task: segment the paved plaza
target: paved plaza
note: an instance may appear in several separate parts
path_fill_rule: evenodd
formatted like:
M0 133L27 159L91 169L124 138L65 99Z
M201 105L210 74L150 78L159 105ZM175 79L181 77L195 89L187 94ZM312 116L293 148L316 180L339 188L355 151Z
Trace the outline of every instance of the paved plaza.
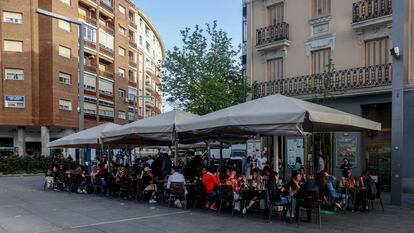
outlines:
M0 177L0 233L28 233L35 232L62 233L66 232L71 233L77 232L90 233L106 232L110 233L147 232L189 232L194 233L209 232L213 233L224 232L236 232L240 233L263 232L371 232L379 233L386 232L405 232L410 233L414 232L414 209L407 203L403 207L385 206L385 213L377 208L369 213L355 212L338 213L332 216L322 216L322 227L321 231L316 224L304 223L298 227L294 224L283 224L279 217L275 216L272 223L267 223L263 214L254 214L246 217L238 216L231 217L228 212L218 215L213 212L201 210L184 210L168 208L164 205L152 205L142 202L114 199L102 196L50 191L43 191L43 176L28 176L26 177Z

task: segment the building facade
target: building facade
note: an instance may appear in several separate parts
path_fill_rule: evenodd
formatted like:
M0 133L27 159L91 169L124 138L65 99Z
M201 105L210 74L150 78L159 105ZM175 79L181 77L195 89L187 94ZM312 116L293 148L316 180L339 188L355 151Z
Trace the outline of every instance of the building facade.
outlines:
M74 132L78 127L78 26L37 14L36 9L38 8L84 21L86 25L84 56L84 79L85 95L84 99L85 119L85 127L91 127L104 122L111 122L122 124L161 113L163 108L162 93L159 87L161 80L158 69L164 58L164 46L159 33L141 10L128 0L1 0L0 5L1 20L0 27L0 97L0 153L37 154L49 155L50 151L47 147L48 142Z
M369 169L371 173L380 177L385 188L389 188L391 183L391 164L392 148L391 144L392 100L392 66L393 58L390 53L392 46L392 0L386 0L263 0L243 0L243 52L242 61L245 68L245 73L253 88L252 98L257 98L278 93L320 103L382 123L382 131L361 133L349 132L312 132L312 136L300 139L302 160L307 169L315 170L319 153L324 156L327 171L339 175L339 167L344 157L349 157L354 166L354 175L359 176L362 170ZM414 20L413 19L414 8L411 1L406 1L405 41L404 52L405 75L405 132L405 153L414 151L413 144L408 141L414 136L414 126L411 122L414 116L414 79L412 73L414 66L412 51L414 45L412 41ZM414 156L407 154L403 157L402 172L405 190L413 189L414 185L413 178ZM281 158L286 165L290 157L295 156L295 152L291 150L291 145L298 145L294 138L279 138ZM273 139L269 139L264 143L271 155Z

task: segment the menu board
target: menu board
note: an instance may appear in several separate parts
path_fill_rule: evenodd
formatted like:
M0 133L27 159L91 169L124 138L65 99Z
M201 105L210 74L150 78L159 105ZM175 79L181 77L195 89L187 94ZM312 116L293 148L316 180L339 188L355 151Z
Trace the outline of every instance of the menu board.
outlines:
M298 156L301 160L303 165L304 159L304 139L302 138L297 138L287 137L286 140L287 160L287 164L292 166L296 164L296 159Z

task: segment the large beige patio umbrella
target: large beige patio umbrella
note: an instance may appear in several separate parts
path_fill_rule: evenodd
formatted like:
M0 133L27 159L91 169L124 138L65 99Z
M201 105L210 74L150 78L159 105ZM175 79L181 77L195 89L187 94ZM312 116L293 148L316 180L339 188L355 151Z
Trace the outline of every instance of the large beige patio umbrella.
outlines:
M81 131L61 138L53 141L48 144L49 149L50 148L101 148L101 144L100 139L102 137L102 133L108 130L115 129L120 125L109 122L87 129Z
M193 120L181 123L176 126L180 142L193 141L199 141L207 139L223 139L231 137L235 138L242 135L255 135L259 134L265 136L300 135L309 132L350 131L381 130L381 124L361 117L328 107L286 96L276 94L247 102L227 108L195 118Z

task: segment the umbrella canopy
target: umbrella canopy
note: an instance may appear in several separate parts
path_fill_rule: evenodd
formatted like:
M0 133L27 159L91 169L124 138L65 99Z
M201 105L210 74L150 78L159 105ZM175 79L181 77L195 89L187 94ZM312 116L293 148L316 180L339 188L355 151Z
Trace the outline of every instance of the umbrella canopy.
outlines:
M103 133L102 138L105 144L115 144L145 146L169 146L174 144L173 141L175 137L175 131L176 125L188 121L197 116L191 113L184 112L179 110L173 110L165 113L133 122L119 127L113 130L107 131Z
M61 138L57 140L53 141L48 144L48 147L61 148L101 148L101 145L99 141L101 137L103 132L119 127L119 124L109 123L105 123L100 125L87 129L81 131Z
M298 99L276 94L237 105L214 112L177 125L177 131L181 142L186 140L193 141L202 140L208 138L215 139L236 137L242 135L256 135L258 134L270 136L283 135L297 135L306 132L347 131L381 130L381 124L364 118L331 108Z

